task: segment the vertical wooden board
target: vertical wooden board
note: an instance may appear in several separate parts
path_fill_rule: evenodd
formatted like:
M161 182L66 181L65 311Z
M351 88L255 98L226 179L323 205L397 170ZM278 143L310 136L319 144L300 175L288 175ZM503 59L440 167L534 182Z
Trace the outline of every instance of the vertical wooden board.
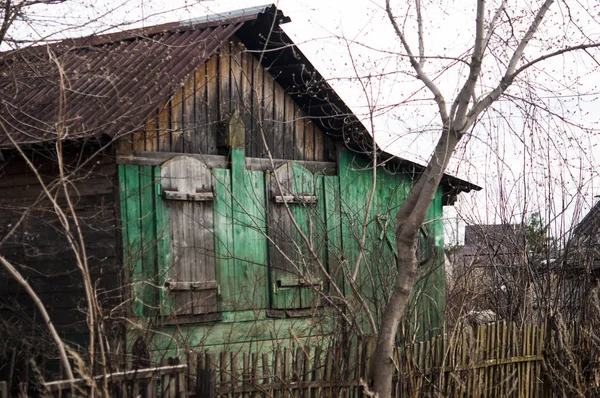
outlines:
M247 156L257 157L257 143L253 134L252 102L253 92L253 80L252 55L246 51L244 46L241 56L242 65L241 63L242 75L241 74L242 93L242 105L240 110L240 114L246 128L246 138L245 136L246 152Z
M197 239L197 230L200 226L199 221L198 207L196 203L189 201L183 201L183 215L181 223L172 228L179 228L182 232L181 250L183 253L181 262L178 268L179 272L178 281L200 281L201 273L201 257L199 252L200 248ZM182 293L181 296L187 296L185 302L186 313L201 313L201 292Z
M357 229L358 234L356 243L357 251L362 250L362 260L360 264L358 281L360 285L364 286L363 291L367 297L377 298L377 291L378 281L374 280L374 276L371 267L372 261L376 261L372 252L372 246L379 233L378 233L374 219L373 203L369 204L369 199L374 184L376 189L377 181L373 181L373 176L372 171L373 163L368 162L361 158L359 164L359 159L355 160L359 169L359 175L358 184L353 187L356 189L356 201L360 225ZM366 232L366 243L363 249L360 248L360 240L362 236L364 228ZM364 218L368 212L368 217L365 225L362 225ZM374 304L372 311L376 312L376 307Z
M158 142L158 112L153 112L148 118L145 125L146 137L145 150L153 152L157 150Z
M371 256L374 265L373 270L374 277L379 281L379 286L376 287L376 291L379 297L387 297L393 288L396 278L396 251L395 231L394 227L397 208L398 203L393 201L393 191L399 184L398 176L394 176L383 172L378 172L377 185L373 208L373 223L375 227L374 236L372 237L373 247L373 252Z
M284 159L285 157L284 153L285 131L285 93L283 88L276 82L272 80L273 84L273 133L272 131L273 139L271 150L273 158Z
M302 288L301 299L301 304L303 308L310 308L318 305L320 296L318 290L325 286L325 275L322 269L326 267L326 258L325 233L326 228L325 221L325 208L323 178L322 176L314 176L310 175L314 180L313 192L317 198L317 203L303 206L307 214L307 223L306 228L307 234L312 250L307 250L303 251L303 255L307 258L305 273L310 279L321 281L322 285L317 287Z
M235 276L235 266L233 249L234 245L233 234L233 221L231 187L231 174L229 170L223 169L213 169L213 181L215 193L215 198L213 210L214 218L215 248L216 275L220 286L221 292L219 306L219 311L232 311L237 309L236 303L239 301L237 283Z
M293 269L296 262L296 251L289 233L289 229L290 221L285 209L280 207L270 206L268 220L268 232L270 240L269 245L270 292L271 298L271 306L274 308L299 308L300 300L299 292L297 288L279 288L278 281L283 278L297 277L297 273Z
M123 235L125 271L131 287L132 309L135 315L143 316L144 312L139 281L143 278L142 260L141 256L142 250L141 243L142 237L140 221L140 199L139 166L135 165L119 165L119 173L122 198L121 196L122 209L126 209L124 215L122 212L122 224L127 235Z
M124 165L118 165L119 190L120 200L120 215L121 235L123 251L123 265L124 269L125 283L131 283L131 273L128 271L133 267L134 261L132 257L135 252L134 248L130 247L129 240L129 229L131 225L131 221L129 217L128 206L129 200L128 195L127 180L128 168L132 166Z
M285 118L284 122L283 143L283 159L295 159L296 152L295 145L295 104L292 98L286 93L284 97L284 106Z
M205 277L207 281L217 281L216 276L215 246L213 210L214 202L206 202L204 205L204 213L203 211L204 219L203 237L204 243L204 259ZM210 313L218 311L218 290L208 292L206 311Z
M219 120L225 120L230 117L232 110L232 89L234 89L231 77L232 64L232 53L234 51L234 44L228 40L222 43L218 56L218 77L219 99Z
M263 173L243 170L244 158L244 152L240 150L232 150L232 163L237 166L232 168L232 190L234 199L233 203L234 233L234 245L235 271L240 297L240 310L265 308L266 304L267 272L267 252L265 202L265 183Z
M237 108L242 115L244 105L243 100L243 81L242 58L242 52L241 43L237 41L234 41L231 46L230 63L230 72L229 70L231 89L230 95L231 105L231 111Z
M316 157L315 139L314 132L313 124L309 118L301 111L303 115L304 133L304 160L312 161L317 160Z
M360 244L364 227L369 233L372 225L371 221L373 214L369 213L369 219L366 226L363 224L372 182L372 176L368 162L358 157L344 151L350 158L347 162L349 168L347 176L349 178L346 182L346 188L342 194L342 198L346 205L347 213L350 218L346 226L348 229L347 233L343 239L344 249L350 272L353 273L359 258ZM368 267L369 251L363 251L360 265L358 271L356 283L362 294L368 302L373 303L377 300L373 293L373 285ZM372 234L368 234L367 239L372 238Z
M195 102L196 100L196 81L195 83L196 73L192 73L186 80L182 89L183 91L183 135L184 139L183 146L183 152L190 153L202 153L201 149L199 146L197 135L198 131L196 127L196 114L195 116L196 106Z
M154 175L152 166L139 166L140 197L141 211L140 215L142 240L141 243L142 254L141 297L144 307L144 315L150 315L156 307L157 301L155 297L156 276L157 272L156 259L156 216L154 200L155 196Z
M296 204L289 204L289 213L284 204L275 202L275 195L292 195L296 193L293 167L291 163L286 163L275 170L272 174L268 174L268 190L269 236L271 240L269 244L269 260L272 289L271 294L271 304L273 308L301 308L300 288L296 287L278 287L278 281L300 277L302 272L301 263L302 259L298 244L300 241L298 232L293 224L290 212L298 221Z
M340 176L324 176L324 194L326 229L327 257L328 270L333 280L338 286L342 293L345 293L344 280L344 276L342 266L343 256L341 215L340 200Z
M211 277L210 281L214 280L214 260L206 258L206 252L214 253L214 242L211 238L213 231L205 231L205 223L212 218L212 208L210 204L184 200L168 200L172 237L173 269L171 273L171 280L181 282L208 282L207 277ZM163 163L161 171L161 183L164 191L176 191L182 193L193 193L212 190L212 175L209 169L199 160L187 157L178 157ZM173 299L174 307L179 314L204 313L209 310L215 311L216 299L213 291L194 292L184 291L182 292L173 292ZM212 230L212 221L208 225ZM211 270L206 269L212 266Z
M171 141L170 110L171 102L170 100L160 104L158 108L158 146L157 150L160 152L171 152Z
M263 130L264 117L263 112L264 96L263 67L255 57L250 54L249 55L252 62L251 66L252 70L252 111L250 116L252 121L251 127L253 140L256 144L255 155L257 157L265 158L267 153L265 147L266 135L263 140Z
M142 151L146 150L145 149L145 141L146 135L145 128L141 128L141 129L134 132L132 142L133 146L133 150Z
M351 274L355 270L351 269L356 261L357 252L355 224L361 218L357 213L357 207L355 195L355 187L358 176L353 167L351 154L346 150L340 150L338 154L339 193L340 203L341 217L340 221L341 225L341 240L344 265ZM351 290L347 288L346 293L351 298Z
M442 191L439 187L433 201L428 211L426 219L426 229L432 236L427 245L428 253L432 260L424 266L421 272L428 276L423 281L422 287L423 295L421 299L422 315L427 324L422 326L433 333L439 333L443 324L443 312L445 308L445 269L443 265L443 232L442 209Z
M306 158L305 137L305 126L303 117L303 113L299 106L295 102L293 103L294 109L294 150L294 159L299 160L309 160Z
M190 261L188 254L188 250L185 250L187 245L187 227L189 227L185 221L188 210L188 203L181 201L170 201L168 205L170 217L169 218L171 234L171 251L173 260L170 275L171 280L178 281L190 281L188 273ZM179 315L184 314L188 314L192 312L190 305L192 297L190 292L178 292L176 293L170 293L172 297L172 313Z
M319 126L314 123L315 122L310 121L312 128L314 139L315 157L314 161L328 161L327 144L327 138Z
M298 253L297 265L301 272L301 276L307 278L317 278L322 277L322 273L317 271L319 259L316 259L314 255L318 253L316 249L316 240L311 239L312 235L316 233L317 213L316 215L317 206L313 204L298 203L290 207L298 228L295 225L289 234L294 238ZM295 195L316 195L314 176L311 172L296 163L292 163L291 167L294 186L293 191ZM301 295L300 308L310 308L313 302L316 297L313 288L309 287L300 288Z
M216 147L217 137L210 134L207 115L208 111L207 100L207 89L206 62L195 71L195 87L194 91L195 101L194 117L195 137L194 142L198 153L213 154L217 154Z
M193 210L194 237L195 265L191 273L192 280L199 281L216 281L215 268L214 228L213 219L213 201L206 201L204 202L192 202ZM193 292L194 306L194 313L210 313L217 311L217 296L214 290ZM202 182L195 188L204 191L213 191L212 174L208 168L201 169L203 176L195 177Z
M206 122L208 135L212 137L216 137L220 120L219 91L219 79L217 74L218 68L218 56L214 54L206 63L206 95L207 101Z
M349 265L356 257L356 240L355 221L360 219L357 209L357 204L356 191L359 185L358 174L354 169L353 158L351 154L346 150L341 150L339 154L338 164L340 184L340 205L342 217L342 236L343 250L345 257Z
M161 166L155 166L154 171L155 181L157 189L155 191L156 215L157 256L158 285L160 294L160 310L162 314L170 315L172 306L172 296L166 293L164 286L170 275L172 267L171 237L169 217L168 206L161 196Z
M183 109L183 102L184 90L181 86L173 96L171 102L171 150L173 152L183 152L185 139L183 133L184 128Z
M271 75L267 72L265 68L261 66L261 70L263 75L263 94L261 126L262 133L266 136L267 146L266 150L271 153L271 156L275 158L274 151L275 134L273 118L274 102L274 83Z

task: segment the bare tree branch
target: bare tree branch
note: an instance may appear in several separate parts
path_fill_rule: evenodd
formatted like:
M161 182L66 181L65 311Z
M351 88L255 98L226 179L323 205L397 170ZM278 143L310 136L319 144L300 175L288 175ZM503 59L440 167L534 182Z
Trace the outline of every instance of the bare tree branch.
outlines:
M390 0L386 0L386 12L390 21L408 56L411 64L417 74L417 78L423 82L433 94L444 125L448 122L449 119L447 110L445 100L441 92L435 83L427 76L419 62L413 54L411 49L402 31L398 25L392 11L391 7Z

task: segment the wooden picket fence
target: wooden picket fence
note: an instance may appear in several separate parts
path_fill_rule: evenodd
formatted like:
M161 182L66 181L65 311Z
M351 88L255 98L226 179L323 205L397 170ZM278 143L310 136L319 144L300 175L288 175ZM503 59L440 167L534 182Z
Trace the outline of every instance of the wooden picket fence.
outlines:
M396 397L431 396L474 397L541 397L547 395L542 377L544 341L547 327L525 326L521 329L512 324L501 323L463 329L443 338L397 348L394 359L397 366L397 373L394 379ZM247 397L262 396L285 397L368 397L365 391L368 365L374 354L375 337L362 340L349 347L337 346L325 350L317 346L309 349L305 347L285 348L270 354L230 352L198 354L196 367L196 396L207 397Z
M67 380L45 383L42 395L48 397L76 397L103 396L100 392L106 380L111 397L120 398L132 397L159 398L175 398L188 396L186 376L187 364L179 364L178 358L170 358L163 361L163 366L143 369L138 369L111 373L107 375L95 376L93 381L97 392L92 394L89 380L83 379Z
M396 349L394 360L397 370L394 379L394 396L399 397L524 397L569 396L585 388L586 396L595 396L600 390L600 351L593 347L599 339L592 330L572 325L560 328L530 325L521 326L511 323L496 323L474 327L464 326L430 341L404 345ZM190 396L211 398L294 397L310 398L333 397L368 397L366 384L369 361L374 360L375 340L374 336L348 343L324 347L284 347L273 352L201 352L188 355L188 364L179 364L170 359L169 366L108 374L108 383L112 397L181 397ZM47 390L65 392L74 386L81 390L86 388L86 380L75 382L55 382L46 384ZM585 371L579 373L570 371L575 365L583 369L585 363ZM571 391L569 385L579 389ZM100 378L95 384L102 385Z

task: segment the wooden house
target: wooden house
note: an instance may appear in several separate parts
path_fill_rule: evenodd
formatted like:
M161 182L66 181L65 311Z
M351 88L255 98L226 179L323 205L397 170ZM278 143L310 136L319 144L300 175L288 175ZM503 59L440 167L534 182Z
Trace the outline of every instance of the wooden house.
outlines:
M558 300L565 315L565 319L582 322L595 321L598 315L597 295L600 278L600 202L597 202L573 228L560 256L549 265L555 276Z
M394 214L423 167L374 148L370 134L279 26L291 20L273 5L119 33L87 37L0 55L0 156L0 254L17 266L49 309L51 317L67 341L85 344L87 336L86 314L89 310L81 267L87 266L109 352L123 348L112 341L133 343L139 336L156 351L247 345L264 347L326 336L342 322L349 329L371 334L368 319L378 322L384 300L395 280ZM443 257L442 206L452 204L457 194L480 188L447 174L443 179L422 232L422 273L410 316L421 333L438 329L445 302ZM8 338L34 340L46 335L26 294L5 272L0 275L0 312ZM374 199L367 206L375 180Z

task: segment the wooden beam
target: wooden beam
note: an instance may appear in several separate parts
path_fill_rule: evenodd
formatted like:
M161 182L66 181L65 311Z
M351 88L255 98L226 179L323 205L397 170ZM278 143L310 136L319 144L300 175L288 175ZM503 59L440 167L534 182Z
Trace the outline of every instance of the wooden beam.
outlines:
M211 201L214 199L214 195L212 191L200 192L191 192L167 191L163 192L164 199L169 200L195 201Z
M317 204L317 199L316 195L275 195L275 203L293 203L312 204Z
M155 367L144 369L138 369L111 373L106 376L109 382L116 382L126 380L136 380L159 377L163 375L186 371L187 367L186 363L181 365ZM62 389L69 388L73 385L84 385L88 383L87 379L76 379L72 380L64 380L44 383L44 386L51 391L56 391ZM99 380L103 378L103 375L93 376L93 380Z
M321 279L316 279L294 278L283 278L276 281L279 288L294 287L319 287L319 290L322 290L322 286L323 282Z
M245 145L245 134L246 128L244 124L243 120L237 107L233 112L227 126L226 132L227 146L231 148L244 149Z
M168 280L165 282L165 286L169 292L182 292L199 291L214 290L218 290L218 285L216 281L201 282L193 281L187 281L189 282L181 281L176 281Z
M157 166L172 158L183 155L181 153L165 152L131 151L118 150L116 155L118 164ZM272 160L264 158L245 158L246 169L253 171L262 171L273 170L292 160L286 159L274 159ZM292 161L314 173L319 173L325 175L336 175L337 171L336 162L308 161ZM204 162L206 166L212 169L227 169L229 165L226 156L195 154L185 154L185 156L195 158Z

